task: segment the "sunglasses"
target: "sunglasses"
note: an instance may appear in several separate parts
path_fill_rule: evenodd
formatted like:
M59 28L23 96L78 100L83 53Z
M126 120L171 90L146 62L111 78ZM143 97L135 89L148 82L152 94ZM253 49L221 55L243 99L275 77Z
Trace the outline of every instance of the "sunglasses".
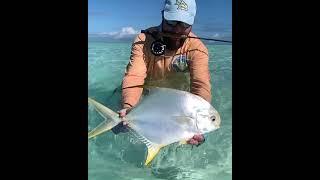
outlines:
M179 21L165 20L166 24L168 24L170 26L174 27L178 25L179 23L182 27L186 28L189 28L191 25L188 24L183 22Z

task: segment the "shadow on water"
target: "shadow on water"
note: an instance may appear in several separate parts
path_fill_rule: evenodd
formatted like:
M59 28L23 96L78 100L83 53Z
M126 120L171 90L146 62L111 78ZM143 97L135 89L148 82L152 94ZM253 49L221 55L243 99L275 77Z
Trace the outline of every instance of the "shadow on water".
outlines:
M164 179L173 180L177 179L177 178L182 171L182 169L172 166L174 167L170 167L162 168L152 169L152 171L151 171L154 176L155 177L160 179Z
M144 161L146 154L147 149L145 145L141 143L139 144L133 144L128 142L128 147L126 151L124 151L123 156L124 157L122 157L124 161L134 165L140 168L143 168L144 166Z
M100 88L89 88L89 92L88 96L92 98L106 106L114 111L116 111L120 110L121 106L121 86L118 86L117 88L110 90L108 90Z

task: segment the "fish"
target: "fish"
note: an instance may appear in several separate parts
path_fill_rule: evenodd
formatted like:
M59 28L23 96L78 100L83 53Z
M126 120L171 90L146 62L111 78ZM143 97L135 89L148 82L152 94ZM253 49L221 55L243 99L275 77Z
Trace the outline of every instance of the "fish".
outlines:
M88 133L88 140L110 130L117 125L123 120L127 122L128 129L140 140L147 146L147 156L144 165L148 166L162 148L174 143L184 144L196 134L205 134L219 129L221 121L220 115L216 109L206 100L199 96L186 91L168 88L158 87L154 87L150 88L146 88L145 94L134 108L122 119L119 116L119 114L100 103L89 97L88 98L88 103L94 106L95 109L105 120Z

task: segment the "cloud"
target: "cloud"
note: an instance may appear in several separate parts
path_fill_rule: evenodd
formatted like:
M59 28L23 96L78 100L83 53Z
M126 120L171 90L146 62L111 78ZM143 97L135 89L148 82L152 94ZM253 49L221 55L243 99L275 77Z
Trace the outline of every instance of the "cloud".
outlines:
M210 19L205 20L207 21L198 22L193 26L193 30L196 34L196 35L210 38L214 38L226 40L231 40L232 34L232 24L229 22L222 21L217 19L212 18Z
M108 33L104 33L104 34L112 36L114 36L118 34L118 32L106 32ZM102 34L103 34L103 33L102 32Z
M139 33L140 32L136 31L133 27L123 27L120 31L114 32L105 32L90 34L93 35L94 35L102 37L107 37L117 39L125 38L129 37L133 37Z
M125 41L132 41L134 38L139 32L132 27L122 27L120 31L108 32L92 33L88 34L89 38L101 38L105 40Z
M213 35L208 37L219 39L230 40L232 39L232 34L230 33L216 33Z
M219 33L215 33L213 36L213 38L217 38L220 37Z
M211 38L215 39L222 40L232 41L232 28L230 24L214 22L209 22L211 23L201 23L197 24L193 27L193 31L197 36L205 38ZM223 42L205 40L204 39L205 43L212 44L227 44Z
M135 30L133 29L135 28L129 27L123 27L119 33L114 33L113 36L114 34L116 39L127 37L130 37L138 34L139 32Z

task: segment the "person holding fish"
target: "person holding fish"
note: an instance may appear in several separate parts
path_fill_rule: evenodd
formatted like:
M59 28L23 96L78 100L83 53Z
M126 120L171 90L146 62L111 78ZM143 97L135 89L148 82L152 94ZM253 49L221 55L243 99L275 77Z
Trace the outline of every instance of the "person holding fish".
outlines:
M122 109L118 112L123 121L111 130L116 134L123 132L127 132L125 117L130 111L139 101L143 96L143 86L152 86L172 88L190 92L201 97L211 104L211 84L208 59L209 61L209 56L207 48L195 34L191 30L194 23L196 12L196 4L195 0L165 0L164 8L162 11L162 21L160 25L156 27L152 27L142 31L135 39L132 45L131 51L130 60L126 68L122 84ZM196 134L186 143L194 145L200 145L205 141L204 136L200 134Z

